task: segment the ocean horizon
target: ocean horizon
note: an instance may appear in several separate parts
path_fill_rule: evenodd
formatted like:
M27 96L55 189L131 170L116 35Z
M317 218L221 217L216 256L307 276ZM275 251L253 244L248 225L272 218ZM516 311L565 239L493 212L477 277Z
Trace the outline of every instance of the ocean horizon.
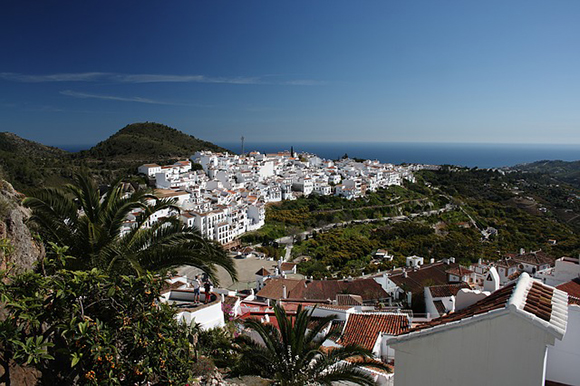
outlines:
M258 151L266 153L288 150L293 147L296 152L305 152L312 153L327 159L337 159L346 154L352 158L375 159L385 163L399 164L406 163L416 163L442 165L446 164L469 167L490 168L496 168L544 160L552 160L575 161L580 159L580 144L503 144L481 143L428 143L406 142L316 142L255 142L245 141L245 151ZM241 142L215 142L220 146L231 150L237 153L241 153Z
M245 141L245 152L256 151L264 153L270 153L288 150L293 147L296 152L308 152L327 159L337 159L346 154L352 158L375 159L385 163L399 164L406 163L417 163L441 165L446 164L469 167L488 168L496 168L510 166L544 160L552 160L573 161L580 160L580 144L503 144L481 143L427 143L405 142L296 142L292 143L287 141L269 142L257 142ZM215 144L237 153L241 153L241 142L215 142ZM55 145L61 149L74 152L88 149L93 145Z

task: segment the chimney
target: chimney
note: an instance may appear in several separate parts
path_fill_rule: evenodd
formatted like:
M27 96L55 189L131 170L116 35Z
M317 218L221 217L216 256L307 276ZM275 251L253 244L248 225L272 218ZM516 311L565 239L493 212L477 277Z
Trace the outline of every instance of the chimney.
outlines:
M430 258L430 264L434 264L435 263L435 259L434 258Z
M520 255L524 255L525 253L525 249L524 248L520 248L520 252L519 253Z
M285 299L287 298L287 288L284 284L282 287L282 298Z
M407 273L406 269L403 268L403 277L406 278L408 277L408 273Z

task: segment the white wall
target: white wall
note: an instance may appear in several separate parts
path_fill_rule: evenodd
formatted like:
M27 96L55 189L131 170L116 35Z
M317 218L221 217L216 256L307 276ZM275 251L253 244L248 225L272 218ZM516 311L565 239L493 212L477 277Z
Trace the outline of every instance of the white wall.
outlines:
M207 330L212 328L225 326L224 316L222 310L222 304L221 301L205 307L202 307L198 310L191 312L188 311L180 312L176 315L176 319L183 321L188 324L191 324L192 322L201 324L202 330Z
M459 290L455 299L455 312L463 309L490 295L490 292L485 291L473 290L463 288Z
M395 350L396 359L395 378L395 386L435 385L448 386L465 386L516 385L543 386L543 374L546 345L553 344L554 338L522 318L509 313L429 334L397 343L389 342Z
M575 385L580 385L580 306L574 305L569 305L568 310L568 320L567 329L562 341L557 341L553 347L550 346L548 350L548 358L546 374L546 379L564 384Z
M386 361L394 359L395 355L395 351L388 343L389 339L394 337L394 335L382 334L381 335L379 340L380 342L380 356L382 360Z

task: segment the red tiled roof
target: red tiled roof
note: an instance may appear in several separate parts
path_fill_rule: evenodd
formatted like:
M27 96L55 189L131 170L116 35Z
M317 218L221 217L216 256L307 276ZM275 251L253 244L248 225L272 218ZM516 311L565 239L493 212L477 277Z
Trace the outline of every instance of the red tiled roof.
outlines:
M362 305L363 303L362 297L360 295L344 294L338 294L337 293L336 298L337 305L349 305L351 306Z
M461 277L461 276L473 274L473 271L459 265L459 266L451 268L446 271L446 273Z
M289 279L279 278L273 278L275 279L270 279L265 282L265 286L255 295L258 297L277 300L282 298L283 290L283 286L286 286L287 291L287 295L296 286L300 284L300 280Z
M380 333L392 335L398 335L409 331L409 321L407 315L397 314L373 313L365 313L363 314L352 314L348 317L344 331L338 343L344 346L352 344L355 344L372 351Z
M263 267L262 268L254 274L261 276L266 276L271 275L271 273Z
M289 271L293 269L297 265L294 263L284 262L286 263L282 263L281 266L280 265L282 271Z
M549 256L543 251L539 251L535 252L527 253L514 255L516 254L507 255L517 262L522 262L524 263L538 265L549 264L554 265L556 258Z
M411 270L407 271L407 277L404 277L403 273L391 274L388 278L393 281L398 287L405 287L405 291L411 291L414 295L419 293L424 294L424 287L429 284L434 285L439 285L448 284L447 275L445 271L457 267L458 263L447 264L441 262L433 264L425 265L415 271Z
M411 331L417 331L441 325L482 314L492 311L505 308L515 286L515 282L494 292L487 297L477 302L471 306L457 312L452 313L439 318L434 319L429 322L419 325Z
M282 299L282 286L286 285L288 299L301 300L317 300L322 301L336 299L337 294L342 294L347 293L361 296L364 301L370 301L374 300L385 299L389 297L388 293L373 279L361 279L349 281L337 280L315 280L313 281L286 279L277 278L266 281L264 288L257 293L258 297L273 299Z
M572 280L572 281L558 285L556 288L565 292L569 294L568 300L568 304L573 304L580 305L580 278L576 278Z
M552 315L554 311L554 301L558 304L557 308L559 313L565 296L561 291L555 299L555 289L539 282L531 279L527 273L523 273L517 283L512 283L494 292L487 297L464 309L432 320L428 322L415 327L412 332L426 329L458 321L491 312L507 308L509 303L513 303L519 312L525 312L545 321L553 325L558 329L562 316L552 319Z
M524 310L531 313L544 320L550 322L552 311L552 298L554 291L553 287L550 287L534 282L527 295Z
M457 284L452 284L433 286L429 287L431 294L434 298L443 297L447 297L456 296L460 289L464 288L468 289L472 288L466 283L462 282Z
M580 298L580 278L576 278L571 281L558 285L556 288L563 291L567 293L571 296L578 298Z

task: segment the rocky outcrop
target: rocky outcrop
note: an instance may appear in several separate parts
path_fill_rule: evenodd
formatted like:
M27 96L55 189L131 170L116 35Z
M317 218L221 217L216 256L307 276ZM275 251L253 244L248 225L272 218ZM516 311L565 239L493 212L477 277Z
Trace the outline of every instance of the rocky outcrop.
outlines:
M45 252L42 243L33 237L30 230L26 224L31 214L30 210L22 206L21 203L23 196L14 189L11 184L3 180L0 180L0 254L1 260L0 265L0 269L7 269L12 273L19 273L33 268L36 262L44 258Z

